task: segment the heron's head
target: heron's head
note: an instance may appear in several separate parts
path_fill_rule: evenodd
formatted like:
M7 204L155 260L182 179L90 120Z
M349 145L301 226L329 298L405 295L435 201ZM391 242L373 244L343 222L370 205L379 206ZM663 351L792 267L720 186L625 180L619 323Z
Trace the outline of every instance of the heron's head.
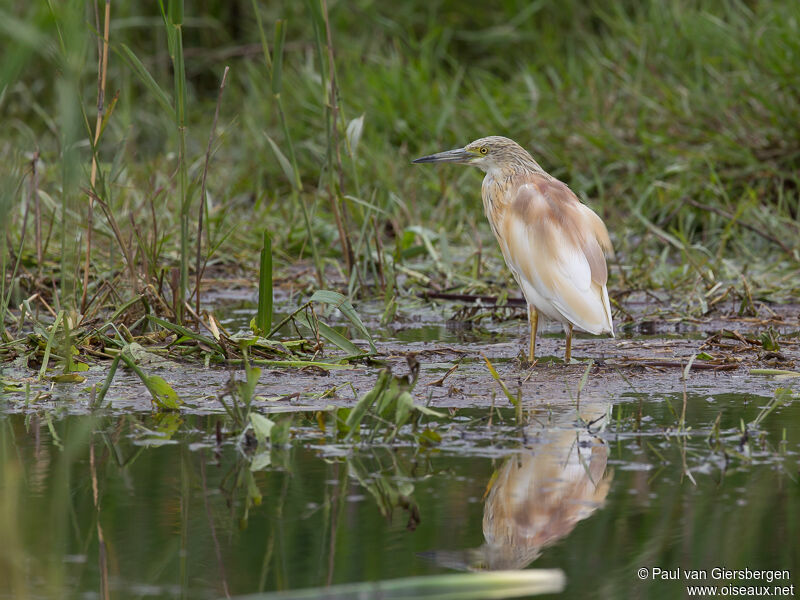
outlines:
M491 170L513 168L517 166L528 166L540 169L529 153L513 140L500 136L490 136L475 140L464 147L418 158L412 163L428 163L445 162L465 164L470 164L478 167L487 172Z

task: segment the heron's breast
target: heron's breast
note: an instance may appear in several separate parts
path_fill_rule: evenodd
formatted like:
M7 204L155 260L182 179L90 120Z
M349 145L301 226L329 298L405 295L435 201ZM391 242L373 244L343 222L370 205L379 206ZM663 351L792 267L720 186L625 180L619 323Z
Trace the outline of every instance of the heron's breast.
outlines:
M499 233L509 200L508 195L509 193L508 186L497 180L491 173L487 173L483 181L481 191L484 211L494 234L502 246L502 240Z

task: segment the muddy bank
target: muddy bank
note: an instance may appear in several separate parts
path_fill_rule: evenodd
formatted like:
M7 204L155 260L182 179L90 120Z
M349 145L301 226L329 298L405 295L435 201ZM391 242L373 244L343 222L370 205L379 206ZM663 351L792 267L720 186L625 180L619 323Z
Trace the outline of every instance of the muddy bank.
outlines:
M379 324L383 306L365 303L357 307L379 350L374 360L357 362L331 370L264 367L256 389L256 404L266 412L353 405L357 397L373 387L379 370L389 365L397 375L407 372L407 356L412 353L421 366L415 397L418 403L452 408L502 406L509 403L487 368L484 357L490 360L508 387L528 405L574 402L583 373L592 360L582 398L618 402L643 394L681 394L685 391L695 397L732 393L771 397L778 387L799 387L800 379L783 379L750 373L754 369L796 369L800 362L800 305L762 305L756 318L721 313L704 319L685 319L647 302L633 302L625 306L632 320L617 322L617 338L576 335L573 352L578 362L563 365L564 337L559 325L550 322L541 327L537 344L538 363L530 368L523 359L528 332L521 308L469 310L471 320L463 320L465 305L451 302L422 303L401 309L388 325ZM101 387L109 368L102 362L90 368L83 383L42 384L18 363L3 365L4 377L15 385L6 385L6 411L13 412L49 408L69 414L90 411L94 386ZM203 413L223 410L217 398L228 390L232 378L242 379L239 366L203 366L190 362L167 361L144 369L167 380L184 401L186 411ZM231 330L246 328L253 311L253 290L242 288L218 292L210 298L223 323ZM136 375L120 367L105 402L113 410L150 410L150 396ZM334 312L327 318L361 346L366 347ZM694 361L687 380L682 377L690 359ZM474 319L480 310L492 312L491 317ZM338 353L327 348L321 358L335 357ZM29 402L40 391L39 400Z

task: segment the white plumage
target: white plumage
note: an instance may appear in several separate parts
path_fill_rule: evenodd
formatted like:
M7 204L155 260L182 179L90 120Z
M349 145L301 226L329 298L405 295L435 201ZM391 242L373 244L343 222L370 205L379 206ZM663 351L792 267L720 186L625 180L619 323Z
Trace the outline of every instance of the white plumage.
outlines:
M565 358L569 362L571 355L571 340L573 327L591 334L614 334L610 302L608 297L606 255L612 255L613 251L605 225L593 211L582 203L566 185L544 171L527 151L508 138L492 136L474 141L463 148L423 157L413 162L456 162L476 165L486 172L482 187L482 197L485 212L506 262L519 285L528 304L531 333L528 360L535 361L535 339L539 314L563 324L567 335Z

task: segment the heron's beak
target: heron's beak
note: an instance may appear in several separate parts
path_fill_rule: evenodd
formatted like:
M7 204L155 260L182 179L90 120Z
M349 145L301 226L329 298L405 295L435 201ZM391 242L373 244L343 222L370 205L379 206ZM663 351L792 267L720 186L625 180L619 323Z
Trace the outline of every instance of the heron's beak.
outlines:
M412 161L414 163L432 163L439 162L462 163L468 163L477 156L471 152L467 152L464 148L460 148L422 157Z

